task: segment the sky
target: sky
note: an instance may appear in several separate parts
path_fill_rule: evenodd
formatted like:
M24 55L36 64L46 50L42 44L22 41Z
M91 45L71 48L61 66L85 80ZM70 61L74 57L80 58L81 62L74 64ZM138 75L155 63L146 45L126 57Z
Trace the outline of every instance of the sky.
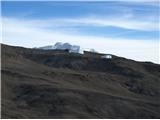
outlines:
M1 2L2 39L2 43L10 45L27 47L31 48L34 47L38 47L48 45L53 45L57 42L68 42L72 44L79 45L84 49L94 49L99 52L114 54L120 56L135 60L142 61L148 61L160 64L159 53L159 32L159 16L160 18L159 9L159 0L110 0L102 1L90 0L86 1L82 0L81 1L77 0L73 2L65 0L59 2L50 0L48 1L17 1L7 0Z

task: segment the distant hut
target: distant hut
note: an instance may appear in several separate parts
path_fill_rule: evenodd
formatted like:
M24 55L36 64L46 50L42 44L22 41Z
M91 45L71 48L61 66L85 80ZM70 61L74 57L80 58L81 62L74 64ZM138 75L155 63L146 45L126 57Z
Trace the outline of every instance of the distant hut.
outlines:
M108 54L104 54L106 55L102 55L101 58L112 59L112 55Z
M108 54L99 53L95 52L88 51L84 51L84 56L88 57L99 58L112 59L112 55Z

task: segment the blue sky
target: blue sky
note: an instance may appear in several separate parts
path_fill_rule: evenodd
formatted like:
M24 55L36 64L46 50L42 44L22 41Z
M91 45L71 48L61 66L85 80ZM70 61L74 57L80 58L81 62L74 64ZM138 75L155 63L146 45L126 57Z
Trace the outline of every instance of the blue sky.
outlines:
M3 1L1 7L2 5L2 23L3 43L22 46L27 47L32 47L53 44L58 41L65 42L69 42L73 44L78 44L84 48L94 48L100 52L105 52L114 54L141 61L150 61L154 62L159 63L159 11L158 0L112 0L108 1L99 2L95 1L75 1L77 2L59 1L61 2L51 1L46 2L44 1L30 1L26 2L18 1Z

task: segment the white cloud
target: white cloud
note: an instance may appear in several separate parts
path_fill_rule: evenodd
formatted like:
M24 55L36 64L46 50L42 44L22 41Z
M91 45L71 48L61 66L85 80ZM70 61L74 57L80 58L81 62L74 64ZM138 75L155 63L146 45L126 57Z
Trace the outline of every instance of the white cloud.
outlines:
M23 21L29 25L37 27L41 27L45 28L50 27L73 26L99 26L106 27L110 26L124 28L124 29L141 30L146 31L159 30L159 26L158 28L159 23L157 19L159 18L157 16L157 18L152 16L148 16L148 20L147 18L135 19L133 15L131 13L129 14L118 16L107 17L105 18L94 16L92 14L92 16L76 18L59 18L53 19L55 18L49 19L39 20L33 19L35 20L27 20L29 21L24 20L20 20L20 22L24 22ZM16 19L12 19L12 21L18 22L18 20ZM6 21L9 19L5 18L4 17L4 21Z
M105 18L107 19L91 18L80 18L78 19L69 19L59 20L59 22L65 23L66 21L66 23L75 25L78 24L83 25L98 26L104 26L102 27L109 26L118 27L127 29L140 30L150 31L151 30L158 30L158 23L155 23L151 21L138 21L129 19L117 18L107 18L109 19Z
M2 42L6 44L19 46L30 47L42 46L51 44L55 44L58 41L64 42L68 42L72 44L76 44L81 46L84 48L93 48L100 52L102 52L114 54L132 59L142 61L151 61L156 63L160 63L158 53L159 55L158 46L159 48L159 44L157 41L153 40L154 41L138 40L123 39L105 38L107 37L84 36L76 34L68 34L68 33L63 31L63 32L56 29L52 29L52 30L41 28L43 25L41 27L36 25L35 24L34 22L30 21L24 21L26 20L21 21L14 19L5 18L2 23L3 31L2 29L3 36L3 40Z

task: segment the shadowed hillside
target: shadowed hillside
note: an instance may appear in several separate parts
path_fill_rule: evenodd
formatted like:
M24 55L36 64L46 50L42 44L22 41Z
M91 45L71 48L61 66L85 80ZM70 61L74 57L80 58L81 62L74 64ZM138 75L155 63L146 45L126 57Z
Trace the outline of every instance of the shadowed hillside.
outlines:
M109 59L95 58L73 53L61 52L53 50L47 50L29 49L18 47L14 47L5 45L1 45L1 58L2 70L1 68L2 76L1 80L2 102L1 100L2 108L2 118L94 118L160 118L160 65L147 62L138 62L120 57L114 55L113 59Z

